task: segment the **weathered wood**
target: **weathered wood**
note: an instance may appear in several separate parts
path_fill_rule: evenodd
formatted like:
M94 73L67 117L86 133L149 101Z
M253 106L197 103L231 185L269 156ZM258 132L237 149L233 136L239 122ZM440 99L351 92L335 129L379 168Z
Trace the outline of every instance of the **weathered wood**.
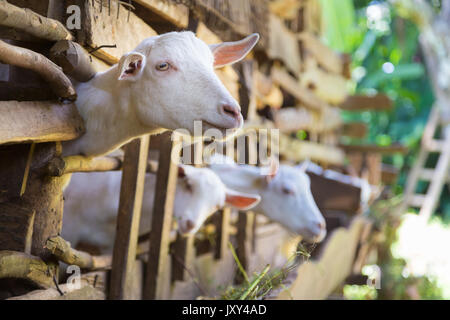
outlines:
M47 18L34 12L31 10L18 7L11 4L6 1L0 1L0 25L17 29L22 30L34 36L52 41L65 40L71 40L73 35L63 26L63 24L56 20Z
M299 85L296 79L289 75L287 72L275 67L276 68L272 68L272 76L273 80L277 83L290 94L300 101L302 105L306 107L316 111L320 111L328 107L326 103L318 98L313 92Z
M382 164L381 170L381 179L384 185L389 185L394 184L397 180L398 175L400 170L393 166L385 164Z
M10 250L23 252L29 254L31 251L32 237L35 212L32 208L25 208L13 203L0 203L0 250Z
M36 142L59 141L71 140L80 136L84 131L84 124L74 104L61 104L49 101L43 102L32 102L0 101L0 144L32 141Z
M29 280L34 284L41 288L50 288L54 286L53 281L53 277L55 274L55 270L48 265L41 259L38 257L29 255L25 253L5 250L6 251L0 251L0 279L9 278L13 278Z
M75 42L67 40L61 40L54 44L50 51L50 59L62 68L65 74L70 76L80 82L86 82L93 78L97 72L92 59L85 49Z
M379 111L387 111L391 110L393 106L393 102L387 95L383 94L377 94L373 96L368 96L358 95L350 96L342 103L339 106L341 109L349 111L364 111L368 110Z
M323 43L318 37L309 32L305 31L298 35L298 37L301 41L304 49L314 57L320 65L322 67L326 70L335 74L344 75L346 70L347 58L343 55L334 51L328 46Z
M162 0L135 0L135 2L150 10L176 26L180 28L187 28L188 24L188 19L189 13L188 7L182 4L174 3Z
M389 146L382 146L366 144L367 145L352 145L340 144L339 147L350 153L357 152L364 153L368 153L391 154L398 153L402 154L406 154L409 150L408 148L398 143L396 143Z
M42 55L28 49L12 45L0 40L0 60L2 63L9 64L32 70L39 74L44 79L49 83L52 89L57 96L68 100L74 101L76 98L76 92L70 81L58 66Z
M177 180L177 164L172 161L173 157L180 157L172 154L178 148L173 148L175 142L171 141L171 133L166 131L163 135L161 143L159 161L159 166L157 176L154 206L152 217L152 223L149 255L152 259L151 263L147 263L146 278L143 295L143 299L157 299L162 297L164 288L161 280L163 273L167 270L169 261L168 257L169 251L170 232L173 210L173 205Z
M92 272L81 275L80 283L80 287L76 286L71 283L64 284L60 284L57 289L53 287L45 290L35 290L23 295L10 298L8 300L106 300L105 289L105 284L107 281L107 272L103 271L101 272Z
M88 253L76 250L71 247L71 244L59 236L55 236L50 238L46 241L45 248L51 252L58 260L65 263L69 265L74 265L78 266L83 269L87 269L91 270L102 269L111 266L111 256L93 256Z
M92 54L110 64L114 64L118 62L123 54L133 50L142 40L158 34L148 25L133 13L128 11L123 5L119 5L117 1L110 1L110 10L105 6L101 11L99 3L94 2L87 0L81 1L84 8L81 25L83 29L76 33L78 42L93 49L106 45L108 46L115 45L115 48L104 47L94 51ZM102 1L106 4L106 0Z
M114 245L113 258L109 296L110 299L124 299L131 294L133 279L133 272L135 262L143 195L149 143L149 135L136 139L125 146L125 154L120 195L119 207L116 225L116 232Z
M109 156L92 158L87 158L83 156L70 156L65 158L57 157L53 158L47 165L47 171L49 175L54 176L61 176L65 174L73 173L78 172L93 172L114 171L122 169L122 164L123 160L118 157L113 157Z

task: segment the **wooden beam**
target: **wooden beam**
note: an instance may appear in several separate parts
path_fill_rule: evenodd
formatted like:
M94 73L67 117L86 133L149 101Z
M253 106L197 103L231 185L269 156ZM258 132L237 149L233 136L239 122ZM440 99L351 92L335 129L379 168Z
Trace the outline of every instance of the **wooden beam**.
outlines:
M71 40L73 35L65 28L63 24L56 20L47 18L34 12L31 10L18 7L11 4L6 1L0 1L0 25L24 31L36 37L45 39L50 41L67 40Z
M383 94L377 94L373 96L367 96L359 95L349 96L343 103L339 105L340 108L347 111L367 111L365 110L374 111L387 111L391 110L393 106L393 102L387 95Z
M318 161L329 164L342 165L345 163L345 155L344 151L336 147L326 146L313 142L303 141L289 137L282 134L280 136L280 154L287 159L291 161L297 162L309 159L313 161Z
M176 240L172 243L171 248L171 255L172 259L171 268L171 282L180 281L184 281L188 279L189 275L187 270L191 270L193 264L194 252L195 249L194 244L195 235L182 236L178 233Z
M269 19L269 32L270 30L268 54L271 59L278 59L282 61L287 68L296 75L300 73L301 69L300 51L299 42L297 36L286 27L283 21L274 14L270 14Z
M49 101L41 102L0 101L0 144L32 141L36 142L59 141L65 141L74 139L80 136L84 131L84 126L83 121L78 112L75 104L61 104Z
M389 146L385 146L371 145L368 144L364 145L350 145L340 144L339 147L343 149L347 152L354 153L352 152L368 153L391 154L397 153L404 154L408 153L409 149L406 147L398 143L396 143Z
M171 132L167 132L162 135L159 160L159 165L156 182L154 207L152 217L152 225L151 230L149 256L153 258L147 265L146 278L143 295L143 299L157 299L162 297L164 293L164 285L163 281L158 281L163 279L163 273L168 271L169 256L170 233L173 211L173 205L177 180L177 164L172 161L172 157L180 155L173 155L175 142L171 140Z
M82 29L77 33L78 41L94 50L104 45L110 46L115 45L115 48L104 47L94 51L93 54L100 59L105 61L110 64L116 64L124 53L134 50L136 46L146 38L157 35L156 31L154 30L132 12L130 12L122 5L118 5L118 1L110 1L111 9L106 8L100 9L99 3L92 1L84 1L84 10L85 14L82 17Z
M125 146L125 153L118 213L116 225L116 233L114 245L113 258L109 296L110 299L126 299L131 295L131 291L133 284L133 275L139 231L139 227L141 212L145 178L149 145L149 136L145 136L136 139Z
M150 10L176 26L180 28L187 28L188 24L189 9L185 5L159 0L135 0L135 2Z
M304 106L310 109L317 111L321 111L329 106L326 103L318 98L313 92L299 85L298 81L287 73L287 72L275 67L276 68L272 68L272 76L273 80L277 83L290 94L300 101Z
M333 73L341 75L347 75L347 70L349 62L347 56L334 51L330 47L326 45L316 36L309 32L305 31L298 35L299 40L300 39L304 49L314 57L320 65L322 67L326 70Z
M367 135L368 129L367 124L362 122L350 122L352 123L347 123L343 124L341 135L346 136L354 138L363 138Z

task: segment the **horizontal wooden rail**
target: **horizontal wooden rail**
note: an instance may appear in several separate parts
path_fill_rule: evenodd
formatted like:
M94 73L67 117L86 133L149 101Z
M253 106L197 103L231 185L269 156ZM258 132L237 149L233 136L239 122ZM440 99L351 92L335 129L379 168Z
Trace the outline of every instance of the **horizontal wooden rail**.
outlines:
M84 124L74 104L62 104L52 101L44 101L40 102L30 101L25 101L21 102L15 101L0 101L0 144L24 142L36 142L65 141L74 139L80 136L84 131Z

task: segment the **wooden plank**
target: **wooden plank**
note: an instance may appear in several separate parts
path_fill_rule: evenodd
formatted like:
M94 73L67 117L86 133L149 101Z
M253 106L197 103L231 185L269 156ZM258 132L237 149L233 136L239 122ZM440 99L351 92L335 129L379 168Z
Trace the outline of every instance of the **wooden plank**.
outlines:
M185 5L161 0L133 0L137 3L157 14L163 18L176 26L180 28L187 28L188 24L189 9Z
M330 132L338 129L341 127L342 123L341 119L339 115L339 110L336 108L327 108L321 113L316 112L300 107L293 108L287 107L273 112L274 120L276 126L281 132L286 133L295 132L299 130L305 130L311 133L321 133Z
M307 171L307 173L311 181L311 191L315 201L321 212L332 211L337 211L344 212L350 215L353 215L357 214L360 207L361 199L361 188L332 179Z
M179 281L183 281L189 278L189 274L188 270L192 270L193 260L194 256L194 241L195 237L194 235L182 236L178 233L176 241L171 245L171 255L172 259L171 268L171 282Z
M318 37L313 34L309 32L305 31L298 36L301 41L304 48L309 54L313 55L322 68L330 72L341 75L345 75L348 62L348 58L346 56L334 51L329 47L322 42Z
M305 88L299 85L296 79L289 75L287 72L275 67L276 68L272 68L272 79L277 83L290 94L300 101L302 105L310 109L317 111L321 111L329 106L326 103L318 98L312 91Z
M268 54L271 59L278 59L282 61L287 68L296 75L300 73L301 69L300 51L299 42L297 36L286 27L281 19L274 14L270 14L269 19L269 32L270 30Z
M151 263L147 263L146 274L146 278L143 295L143 299L157 299L162 297L164 293L164 284L160 281L163 277L163 273L167 272L169 260L169 253L170 233L173 210L173 205L177 180L177 164L172 161L172 152L177 149L173 147L176 142L171 141L171 132L167 132L162 135L159 160L159 165L156 182L154 207L152 217L152 226L151 230L149 255L152 259Z
M356 95L350 96L342 103L339 106L341 109L349 111L367 111L365 110L374 111L387 111L392 110L393 106L393 102L387 95L383 94L377 94L373 96Z
M116 48L104 48L94 51L94 55L110 64L114 64L118 62L123 54L132 50L143 40L149 37L157 35L156 31L154 30L132 12L130 12L122 5L118 5L117 1L111 1L111 7L110 12L104 3L105 7L101 10L98 2L94 2L87 0L84 3L84 12L81 23L82 29L77 33L78 41L91 48L97 48L103 45L116 45Z
M72 140L80 136L84 131L84 126L83 121L78 112L75 104L61 104L49 101L43 102L0 101L0 144L30 141L39 142Z
M405 154L409 152L408 148L398 143L396 143L389 146L381 146L368 144L362 145L352 145L340 144L339 147L350 153L356 152L367 153L392 154L396 153Z
M300 85L311 90L320 99L333 105L338 105L344 102L348 96L348 80L341 75L327 72L320 68L315 60L311 58L305 59L304 70L300 77Z
M139 231L139 225L141 212L148 153L149 139L149 135L136 139L125 146L125 154L122 177L118 215L116 225L116 233L114 245L111 279L109 294L109 299L126 299L131 293L133 285L133 273L136 256L136 250Z
M217 260L223 259L227 251L230 234L230 222L231 208L224 208L214 215L216 230L216 239L215 243L216 243L214 254L214 258Z
M354 138L363 138L367 135L368 129L367 124L362 122L350 122L352 123L347 123L343 124L341 133L342 135Z
M400 170L393 166L385 164L382 164L381 170L381 179L384 185L389 185L394 184L397 180L399 172L399 171Z
M253 212L249 211L247 212L243 211L239 211L238 219L237 224L237 229L236 242L237 240L236 254L243 268L247 271L250 263L249 259L251 254L251 246L254 236L253 231L253 227L255 215ZM235 278L236 283L242 283L244 280L243 276L241 272L237 271Z
M298 162L308 159L314 161L318 161L329 164L342 165L345 163L345 155L344 151L337 147L327 146L313 142L303 141L281 134L280 135L280 146L279 144L280 153L287 160Z

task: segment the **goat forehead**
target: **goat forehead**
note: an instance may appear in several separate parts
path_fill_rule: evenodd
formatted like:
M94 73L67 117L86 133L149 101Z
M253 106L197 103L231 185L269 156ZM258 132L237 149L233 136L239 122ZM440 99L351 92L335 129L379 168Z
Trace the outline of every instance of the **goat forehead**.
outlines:
M169 58L178 62L185 61L192 61L211 64L212 65L214 59L211 51L206 43L199 39L191 32L171 32L157 37L151 42L143 43L139 48L144 51L150 47L152 48L147 53L156 54L154 55Z

